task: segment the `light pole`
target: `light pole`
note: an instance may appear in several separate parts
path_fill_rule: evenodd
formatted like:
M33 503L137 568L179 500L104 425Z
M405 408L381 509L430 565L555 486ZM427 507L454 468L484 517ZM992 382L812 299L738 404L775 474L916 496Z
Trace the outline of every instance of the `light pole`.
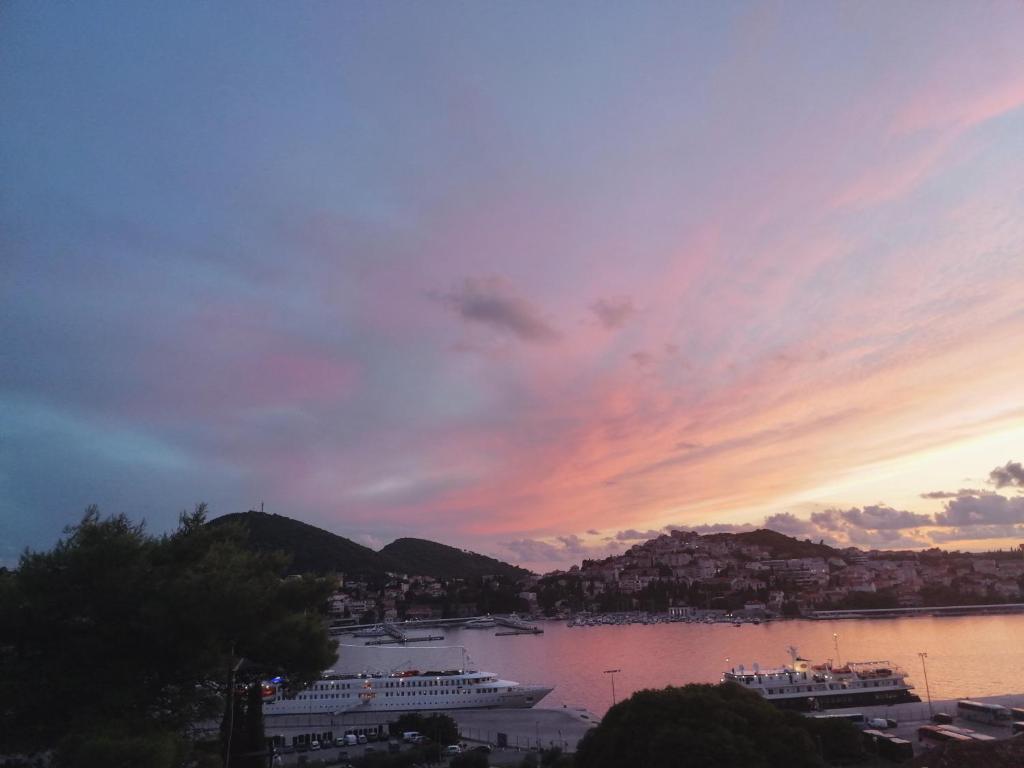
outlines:
M838 633L833 633L834 647L836 656L835 663L837 667L841 665L840 658L838 639Z
M919 652L918 654L921 660L922 666L926 687L926 691L929 708L929 717L933 715L932 705L925 661L928 654L925 652Z
M615 673L621 672L621 669L610 669L604 671L604 674L609 674L611 677L611 687L612 691L613 707L616 703L616 698L614 678Z

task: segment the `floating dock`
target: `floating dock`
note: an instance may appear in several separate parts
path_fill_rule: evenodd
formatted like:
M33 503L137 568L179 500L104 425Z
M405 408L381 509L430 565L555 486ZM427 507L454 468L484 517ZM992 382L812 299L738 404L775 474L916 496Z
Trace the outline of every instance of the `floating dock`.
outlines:
M392 644L405 644L419 642L427 642L444 639L444 635L433 635L411 636L393 624L385 622L383 626L387 636L379 639L367 641L366 645L370 646Z

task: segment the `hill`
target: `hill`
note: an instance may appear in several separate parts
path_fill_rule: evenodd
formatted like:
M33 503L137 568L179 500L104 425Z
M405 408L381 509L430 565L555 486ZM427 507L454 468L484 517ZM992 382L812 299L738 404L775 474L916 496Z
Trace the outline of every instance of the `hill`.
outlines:
M727 538L732 538L745 544L761 546L771 551L773 557L782 559L793 558L821 557L826 559L842 555L839 551L822 543L814 543L808 540L802 540L768 529L759 529L754 531L729 534L714 534L704 537L708 539Z
M288 574L341 572L353 576L365 576L377 579L383 578L386 572L403 570L401 565L373 550L348 539L308 524L281 515L252 511L242 513L233 513L211 520L208 525L220 525L233 522L242 524L249 530L249 546L259 551L285 551L293 557L288 570Z
M405 571L416 574L432 576L439 579L456 578L469 578L492 575L500 576L504 579L517 580L529 576L529 571L480 554L467 551L428 540L413 538L401 538L387 545L381 550L381 554L403 564Z
M486 556L423 539L409 538L398 539L378 552L339 535L282 515L250 511L230 514L209 521L209 525L240 523L249 530L249 546L258 551L284 551L292 557L287 574L344 572L347 576L364 576L376 581L385 578L387 571L441 578L470 578L492 575L513 581L528 576L529 571Z

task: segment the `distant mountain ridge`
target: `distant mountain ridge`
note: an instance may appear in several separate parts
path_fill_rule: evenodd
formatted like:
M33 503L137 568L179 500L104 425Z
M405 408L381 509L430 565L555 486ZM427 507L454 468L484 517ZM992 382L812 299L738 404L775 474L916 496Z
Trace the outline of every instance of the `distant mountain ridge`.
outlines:
M343 573L349 576L364 576L374 580L382 580L390 572L429 576L441 579L472 578L491 575L517 579L530 575L529 571L486 556L424 539L404 538L396 540L378 552L344 537L303 522L281 515L255 511L224 515L209 521L208 525L214 526L232 523L242 524L249 532L249 547L261 552L284 551L293 558L287 570L289 574L314 573Z
M406 563L408 572L442 579L475 577L496 575L515 580L524 578L530 575L530 571L484 555L463 550L428 540L415 538L400 538L384 547L380 553L395 561Z
M282 515L253 511L233 513L211 520L208 524L214 526L230 523L241 523L249 532L248 544L252 549L263 552L284 551L293 558L288 568L288 574L333 572L382 578L389 571L400 571L400 566L370 548L312 525Z

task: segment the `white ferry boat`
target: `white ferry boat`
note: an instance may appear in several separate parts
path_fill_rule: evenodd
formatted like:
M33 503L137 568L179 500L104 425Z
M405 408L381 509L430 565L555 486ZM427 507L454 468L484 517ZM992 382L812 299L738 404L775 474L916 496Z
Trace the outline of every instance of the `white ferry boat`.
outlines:
M797 649L790 646L791 664L773 669L761 669L756 662L750 670L741 665L725 672L721 681L730 681L757 692L770 702L782 708L810 711L833 708L868 706L920 701L920 697L912 693L913 686L906 681L907 673L888 661L850 662L835 666L831 660L815 665L798 656Z
M336 714L358 712L409 711L491 708L531 708L552 691L554 687L522 685L518 682L500 679L496 674L474 670L467 665L460 669L424 670L410 669L381 673L340 674L332 671L326 672L320 680L293 696L288 696L280 679L264 682L263 687L263 710L266 715L330 712Z

